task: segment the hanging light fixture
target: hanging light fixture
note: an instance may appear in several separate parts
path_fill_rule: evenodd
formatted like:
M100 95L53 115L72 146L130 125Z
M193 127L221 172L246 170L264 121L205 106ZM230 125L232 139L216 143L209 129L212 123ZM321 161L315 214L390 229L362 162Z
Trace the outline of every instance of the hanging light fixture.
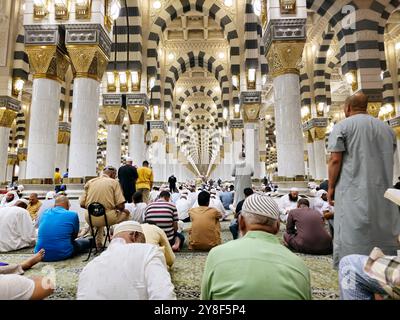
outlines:
M167 108L165 114L167 121L171 121L172 117L172 113L170 108Z
M228 7L231 7L233 4L233 0L224 0L224 5Z
M68 0L56 0L54 1L55 15L55 19L58 20L67 20L69 17L69 11L70 1Z
M132 91L139 91L140 89L140 73L137 71L132 71L131 74L131 81Z
M153 8L156 9L160 9L161 7L161 2L158 0L157 0L153 2Z
M33 1L34 19L43 19L48 13L48 0L35 0Z

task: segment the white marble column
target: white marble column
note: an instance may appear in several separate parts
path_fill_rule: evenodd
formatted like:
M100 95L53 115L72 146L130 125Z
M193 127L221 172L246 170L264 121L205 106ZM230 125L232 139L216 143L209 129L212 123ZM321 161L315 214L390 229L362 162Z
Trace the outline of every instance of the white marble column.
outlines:
M19 180L27 178L26 177L26 171L27 161L20 161L19 164L19 169L18 178Z
M274 78L273 82L274 88L275 108L276 140L278 164L278 176L293 177L297 175L305 175L304 163L303 138L301 125L300 102L300 95L299 76L296 74L284 74Z
M55 165L57 139L61 84L58 81L45 78L33 79L32 97L29 130L26 176L27 179L38 178L52 178L54 173Z
M58 143L56 149L56 158L55 167L58 167L60 170L61 174L65 173L67 168L68 152L69 151L68 144L64 144Z
M106 165L110 165L116 168L119 168L121 164L121 125L115 124L109 124L106 127L107 131L107 135L106 158Z
M232 129L233 133L232 135L233 145L233 164L236 164L239 160L239 154L242 150L242 129Z
M8 164L7 167L6 180L7 182L11 182L12 180L14 169L14 165L12 164Z
M253 178L260 179L260 175L259 152L259 146L258 142L259 138L257 130L257 123L245 123L244 128L245 151L246 157L246 161L253 169L254 173Z
M315 167L316 174L315 179L319 180L323 180L328 178L328 171L326 159L326 154L325 139L321 140L316 139L314 142Z
M145 145L144 138L145 132L144 125L142 124L131 124L129 127L129 156L132 157L134 165L141 166L143 161L146 160L145 153Z
M308 173L311 177L315 179L316 175L315 163L314 144L313 142L309 142L308 144L307 142L308 163Z
M97 141L97 136L99 105L99 82L89 78L74 78L73 94L72 116L71 131L71 136L69 162L69 175L71 178L91 176L96 176Z
M167 181L166 162L166 153L165 144L162 142L155 142L153 143L152 154L152 159L151 164L153 168L154 181L160 182L164 182L163 183Z
M0 183L5 182L6 180L7 159L8 155L7 155L9 140L10 132L10 128L6 127L0 127Z

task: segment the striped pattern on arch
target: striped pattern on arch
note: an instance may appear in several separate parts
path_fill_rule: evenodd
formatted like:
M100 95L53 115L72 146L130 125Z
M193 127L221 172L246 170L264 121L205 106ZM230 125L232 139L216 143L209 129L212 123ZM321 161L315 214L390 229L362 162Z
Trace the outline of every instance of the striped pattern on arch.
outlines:
M223 107L229 107L229 100L230 87L227 74L222 65L218 63L216 59L202 51L195 52L191 51L183 56L179 57L177 61L172 65L166 75L164 91L164 108L171 108L173 100L173 92L176 82L181 74L187 71L187 69L195 67L201 67L206 69L215 76L221 88L222 100Z
M239 39L236 27L232 20L220 6L212 0L180 0L171 3L162 11L152 26L149 33L147 55L147 71L148 77L155 76L158 72L159 69L157 65L158 59L158 55L157 48L162 34L168 24L182 14L192 10L204 13L214 19L222 28L231 48L230 49L231 73L234 74L240 74L240 48Z
M123 71L127 70L138 71L142 71L142 18L140 12L138 0L120 0L121 6L120 15L114 22L112 40L113 40L111 48L111 55L107 70L114 70Z
M25 51L24 38L24 31L22 27L22 30L19 30L19 34L17 36L16 42L13 59L14 59L13 63L13 67L12 74L13 78L20 78L24 80L28 80L29 72L29 60L27 55Z
M211 106L207 106L203 103L200 104L196 103L192 106L191 106L184 111L180 120L179 125L180 130L182 130L188 125L190 126L193 122L194 120L192 119L196 119L200 121L205 121L208 123L212 124L212 127L215 127L215 122L217 122L217 115L215 111ZM208 116L204 114L200 116L201 115L190 116L192 112L198 110L203 110L208 113ZM190 117L189 120L188 119L187 121L188 117Z

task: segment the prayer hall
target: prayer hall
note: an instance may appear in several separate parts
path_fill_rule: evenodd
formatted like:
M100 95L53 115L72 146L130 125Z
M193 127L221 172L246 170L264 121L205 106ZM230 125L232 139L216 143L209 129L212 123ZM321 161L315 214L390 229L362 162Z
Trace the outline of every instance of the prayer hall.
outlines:
M0 300L400 300L400 0L0 0Z

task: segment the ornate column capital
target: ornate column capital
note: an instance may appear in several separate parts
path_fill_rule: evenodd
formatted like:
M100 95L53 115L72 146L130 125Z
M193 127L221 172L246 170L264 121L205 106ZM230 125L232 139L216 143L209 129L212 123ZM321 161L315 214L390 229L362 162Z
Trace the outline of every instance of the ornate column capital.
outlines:
M65 37L65 42L67 50L71 59L74 78L90 78L100 82L105 71L109 60L111 49L111 40L101 25L93 24L78 24L74 25L65 25L66 32Z
M27 159L27 153L28 149L26 148L18 148L17 155L17 157L19 162L26 161Z
M273 78L285 74L299 74L301 60L304 47L306 41L300 40L298 41L277 41L272 43L268 52L267 57L270 72Z
M131 125L135 124L139 124L143 125L145 120L145 114L147 113L149 102L149 100L146 94L141 93L139 94L127 94L126 97L126 102L130 123Z
M259 116L261 108L261 91L243 91L240 95L240 103L242 111L243 117L243 121L246 123L258 123L259 120Z
M11 154L8 154L7 163L7 165L14 165L16 164L18 159L17 154L13 154L15 153Z
M122 107L123 102L122 101L122 94L103 94L103 110L105 114L106 125L107 124L123 125L122 124L124 119L125 111Z
M380 102L369 102L367 108L367 113L372 116L376 118L378 118L380 109L382 105L382 103Z
M326 135L326 131L328 124L328 118L313 118L302 124L303 130L307 135L307 139L308 143L312 143L313 141L324 140Z
M18 113L21 109L19 101L15 99L8 96L0 96L0 127L4 127L11 128L12 124L16 117Z
M68 145L70 141L71 129L71 124L67 122L61 122L59 123L58 136L58 144L64 144Z
M397 139L400 139L400 116L398 116L394 118L387 121L388 125L393 129L396 135Z

